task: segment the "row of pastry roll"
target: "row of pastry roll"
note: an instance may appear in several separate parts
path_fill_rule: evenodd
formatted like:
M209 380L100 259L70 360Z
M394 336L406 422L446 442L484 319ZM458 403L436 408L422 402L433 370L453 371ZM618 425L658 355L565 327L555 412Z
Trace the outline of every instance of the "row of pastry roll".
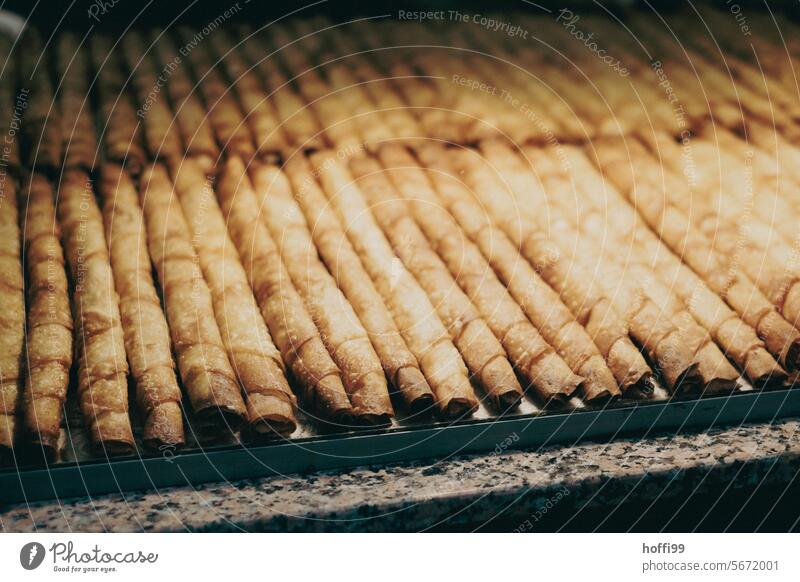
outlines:
M375 150L381 142L429 137L466 144L503 136L518 143L576 142L594 138L636 134L651 126L675 135L700 128L708 120L740 133L744 127L770 125L789 141L796 141L795 122L800 115L791 70L800 52L794 43L783 44L779 31L796 26L782 19L773 24L757 18L752 50L743 50L734 24L720 12L705 7L699 12L720 38L695 33L690 16L672 15L663 23L636 11L627 14L623 25L597 15L580 15L580 31L591 31L597 44L620 63L615 69L573 37L575 26L560 16L517 15L521 26L533 34L528 40L490 32L474 22L416 23L386 19L337 23L320 16L257 27L229 22L207 38L188 28L128 32L118 40L96 33L84 39L68 32L55 38L48 50L35 28L24 34L24 52L4 41L0 54L11 53L4 66L3 102L7 108L17 88L26 88L23 158L31 167L91 169L99 153L138 175L147 160L203 157L207 172L223 150L243 157L325 148L350 149L361 143ZM99 103L93 125L91 103ZM670 29L686 44L679 46Z
M214 159L223 148L247 159L255 153L285 152L325 147L348 148L357 143L377 144L388 139L405 140L425 135L464 144L503 135L517 142L578 141L600 136L630 135L651 124L674 134L700 126L707 118L737 130L745 122L772 123L790 139L798 111L785 78L778 80L773 69L762 75L749 55L714 55L709 37L688 34L690 23L680 19L674 24L692 40L686 54L673 46L674 39L648 18L633 12L626 21L627 32L602 18L587 15L581 22L625 65L625 79L571 37L567 28L555 18L520 16L522 22L536 32L536 42L520 46L518 39L492 34L470 22L448 23L447 27L380 21L336 24L321 17L255 29L240 25L221 28L205 43L196 41L197 35L187 28L147 33L132 30L117 43L99 34L83 41L68 33L59 37L53 58L58 89L54 94L46 62L33 51L22 58L21 77L36 90L29 109L28 150L37 165L57 168L63 157L67 165L87 166L96 147L86 105L88 90L87 63L91 62L101 109L100 129L107 157L139 172L145 149L151 158L176 159L186 154ZM760 39L759 49L769 56L779 50L771 40ZM30 45L41 48L41 41L33 30ZM718 23L720 14L710 11L710 22ZM737 46L728 33L726 50Z
M775 161L765 153L723 132L719 143L711 136L701 136L693 143L692 154L700 166L688 177L684 170L685 158L672 139L657 135L650 148L642 142L623 143L603 142L598 148L599 163L607 166L609 178L622 191L636 200L644 200L642 215L653 225L659 222L662 239L671 247L691 246L693 251L684 253L685 262L751 326L763 337L768 348L790 372L797 368L800 336L795 328L800 314L797 281L798 268L794 250L795 232L788 228L788 219L797 208L796 196L788 186L782 189L774 187Z
M174 348L179 374L196 428L202 435L247 428L289 434L295 430L295 400L284 373L284 363L302 387L303 400L327 420L383 424L394 414L387 387L395 387L411 410L422 411L434 404L447 417L468 414L478 406L470 376L499 408L514 407L523 393L513 368L545 399L570 397L582 382L505 293L495 297L458 274L458 251L441 259L410 216L390 227L402 204L373 220L369 204L375 184L356 187L348 165L326 154L288 164L286 173L275 167L248 168L236 158L230 159L216 182L205 175L201 165L189 160L170 168L158 163L145 167L139 189L121 165L105 164L98 185L83 170L67 170L57 186L58 197L48 181L36 174L27 185L25 232L29 294L28 382L24 389L25 429L51 458L57 450L71 359L70 340L74 324L79 404L94 444L109 455L129 452L134 445L127 391L128 373L134 382L136 407L143 419L143 441L147 446L178 445L185 441L180 394L170 348ZM3 365L5 442L10 448L15 427L19 366L14 367L23 343L22 263L19 249L7 244L9 272L15 267L18 277L8 277L3 341L10 342ZM14 195L6 208L8 229L19 228ZM310 218L327 221L326 229L309 228ZM407 236L417 245L412 254L405 249ZM71 316L66 274L72 285ZM358 172L369 169L369 160L362 160ZM151 276L150 259L156 270L158 286ZM317 212L330 202L330 213Z
M600 305L604 297L611 303L615 319L644 349L671 389L728 390L736 380L734 365L756 385L781 383L786 376L784 369L794 370L797 332L777 311L754 299L750 304L739 300L747 281L738 278L726 287L714 287L714 275L701 269L692 255L711 249L709 241L693 240L690 246L681 236L696 236L693 230L677 228L681 223L666 224L649 213L663 194L648 182L648 200L642 200L643 185L618 193L612 176L620 174L623 154L618 148L617 166L603 165L606 179L591 162L591 156L577 148L541 148L530 146L517 153L504 144L490 141L481 145L482 157L464 150L450 155L461 168L465 180L479 196L499 225L507 224L506 230L536 265L537 238L555 246L554 259L539 263L542 273L578 313L588 305ZM569 287L559 283L559 262L577 272L598 273L583 290L576 279ZM748 298L757 295L750 284Z
M9 178L2 196L3 273L2 445L8 450L20 432L52 457L57 453L74 343L78 402L94 444L108 454L126 453L135 447L128 400L129 376L146 447L179 446L185 441L183 403L200 439L241 431L248 436L294 433L298 401L288 380L295 379L300 403L310 414L330 423L386 424L395 414L390 391L414 414L434 408L447 417L469 416L483 396L496 412L514 408L527 391L543 404L580 395L587 401L649 393L655 373L672 392L728 392L736 386L740 371L757 387L781 383L797 366L799 334L794 325L796 278L787 225L762 212L772 202L791 215L797 202L792 194L762 189L744 234L743 263L729 258L747 191L730 198L727 208L718 198L726 184L712 168L698 175L702 199L681 181L681 156L671 137L656 135L653 141L601 138L587 146L516 146L490 138L472 148L386 143L374 153L322 151L289 159L281 166L229 157L212 176L205 163L192 159L147 164L137 179L120 164L105 163L96 182L81 169L66 170L56 185L36 173L19 186ZM765 149L749 150L732 133L713 145L709 135L697 138L697 154L708 165L716 154L735 179L736 155L751 155L756 178L768 181L772 157ZM746 263L757 258L768 267L762 277Z
M540 45L520 46L517 40L491 34L471 23L449 23L443 27L376 21L338 25L322 18L271 25L268 30L241 30L236 44L225 30L214 41L223 68L242 71L240 53L250 55L252 46L263 50L250 57L255 71L276 82L261 85L275 106L268 116L274 129L270 148L331 146L345 149L355 140L371 144L387 139L403 139L424 135L464 143L504 134L517 141L544 141L554 135L564 140L586 139L598 135L628 134L647 120L675 130L676 115L645 53L600 19L587 19L616 53L624 57L631 83L619 83L619 76L568 36L562 25L549 18L526 19L539 36ZM691 65L679 61L669 63L675 71L674 90L685 102L687 124L693 124L717 112L732 112L738 85L726 83L719 65L699 56L715 89L713 104L702 99L703 86L693 82ZM232 75L232 88L242 101L255 101L251 93L259 89L249 74ZM651 33L655 54L668 53L663 33ZM722 120L731 126L742 119L728 113ZM246 123L251 117L252 106L244 107ZM752 92L761 104L765 96ZM764 110L753 110L763 120ZM645 20L640 26L644 30L651 25ZM470 81L468 88L456 78ZM298 110L298 101L307 105Z

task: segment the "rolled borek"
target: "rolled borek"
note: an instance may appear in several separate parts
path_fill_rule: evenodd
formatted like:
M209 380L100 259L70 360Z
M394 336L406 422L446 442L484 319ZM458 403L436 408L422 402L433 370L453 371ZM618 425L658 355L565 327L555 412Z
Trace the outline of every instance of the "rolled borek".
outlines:
M24 29L24 37L17 41L18 46L25 47L24 51L19 48L21 77L29 88L25 111L25 120L21 127L21 134L26 145L28 165L37 168L55 169L61 166L63 155L61 126L62 122L60 113L56 105L55 94L50 77L50 70L42 56L46 54L40 33L36 27L30 25Z
M357 314L367 332L389 380L402 397L407 407L413 412L424 412L433 404L434 396L420 368L416 357L406 344L382 299L326 200L304 157L295 156L286 163L284 170L292 183L297 203L303 213L318 253Z
M70 269L74 291L73 302L77 332L78 394L81 411L95 447L107 454L123 454L131 451L134 441L129 417L127 376L128 370L117 294L115 288L101 214L94 197L93 185L87 174L81 171L68 171L63 175L58 194L57 214L62 228L62 240Z
M255 151L255 139L246 123L238 102L230 91L229 84L222 76L204 43L200 43L193 49L191 59L184 60L183 64L193 70L197 84L195 85L205 102L207 114L220 147L231 153L250 159ZM178 27L179 36L187 43L193 42L196 35L186 28Z
M255 169L253 182L263 210L261 215L280 251L285 265L295 287L303 298L325 344L342 373L344 385L348 393L356 420L371 424L384 424L389 422L393 414L385 377L379 359L370 342L368 335L351 306L318 256L301 211L294 201L289 180L279 169L273 166L260 166Z
M661 158L676 172L663 176L670 188L665 190L671 202L694 220L696 227L713 243L715 251L722 257L736 257L738 267L772 303L787 321L796 327L800 324L800 262L794 249L797 237L795 216L800 208L800 201L794 192L798 185L782 172L784 167L792 168L792 160L777 158L754 149L725 130L712 136L698 138L696 151L693 147L693 160L703 168L689 173L696 182L692 188L682 179L688 170L684 165L682 150L668 135L658 135L653 139L656 159L635 143L631 150L632 156L649 166ZM782 144L773 148L784 156L789 148Z
M96 87L100 108L98 122L102 144L107 159L125 165L132 173L137 174L141 171L146 159L146 154L135 110L125 88L126 78L122 73L124 69L118 52L112 49L111 39L102 35L93 35L91 39L90 52L94 69L97 73Z
M439 205L433 186L413 158L403 148L389 145L381 149L380 156L398 190L402 192L411 207L414 217L445 262L458 282L470 297L504 347L518 372L530 382L540 398L565 400L572 395L584 379L574 373L548 342L544 339L497 277L479 250L472 242L463 240L463 234L451 215Z
M340 55L348 55L347 61L352 67L359 83L363 83L364 88L372 100L376 109L380 111L381 115L392 130L396 139L411 139L421 137L423 133L422 129L392 86L392 79L384 79L384 74L375 67L366 54L360 53L355 43L354 37L337 28L329 31L327 37L333 50ZM331 26L330 22L324 17L319 17L315 23L316 28L327 28Z
M259 36L243 23L239 31L239 38L243 38L242 45L242 52L247 61L246 65L254 67L269 94L271 100L275 107L282 128L291 142L291 146L296 149L317 149L324 144L324 133L319 123L308 106L298 94L278 65L277 60L261 45ZM226 31L220 29L215 35L225 39Z
M629 328L631 334L647 352L652 361L659 367L669 389L676 391L693 391L702 385L702 379L698 373L693 351L688 346L681 329L673 324L669 315L661 310L641 289L641 282L630 277L612 261L604 261L597 244L581 244L585 241L572 220L576 209L558 199L573 188L570 179L559 164L542 155L546 148L526 148L525 153L541 178L542 186L538 186L537 177L512 150L498 143L485 143L482 148L490 162L512 187L524 212L547 207L552 218L549 222L549 234L552 240L559 241L562 251L575 250L570 259L573 264L581 267L588 275L594 269L599 275L599 289L613 302ZM544 188L553 194L546 196Z
M370 205L370 209L400 258L429 296L469 369L494 406L506 409L517 405L522 395L522 391L504 350L504 346L518 370L545 399L567 392L573 392L578 381L567 368L566 378L550 373L548 351L553 351L541 339L524 316L520 320L513 317L520 314L497 308L497 304L487 305L477 293L472 294L479 308L485 308L481 314L456 283L445 264L431 248L425 236L409 214L404 198L398 196L380 164L372 158L351 159L350 167ZM419 187L400 171L390 171L399 188L416 191ZM482 316L486 316L493 325L491 329ZM465 265L452 263L456 271ZM533 331L533 335L524 333Z
M53 460L58 456L64 404L66 400L73 354L73 321L70 305L68 283L51 185L41 174L33 174L20 199L25 211L23 226L28 305L26 332L26 374L24 396L24 425L26 435L35 446L40 446L46 459Z
M142 121L144 138L152 159L180 159L185 151L177 125L176 118L165 95L160 94L161 85L168 84L161 80L170 71L156 71L141 33L135 30L126 32L121 41L122 54L132 77L132 87L137 103L137 115Z
M624 393L631 390L635 393L647 393L652 391L651 379L652 372L642 355L630 339L627 328L614 306L589 278L573 271L567 261L562 260L562 250L551 242L530 217L524 216L505 185L480 157L465 151L450 151L448 155L467 183L494 220L547 283L559 294L579 323L583 325L600 351Z
M326 64L320 67L327 79L328 92L338 94L350 112L366 147L373 148L382 142L395 137L392 126L385 118L382 112L377 109L369 93L353 72L351 63L343 63L334 52L325 45L324 38L329 31L316 32L316 25L311 21L298 20L293 23L293 36L302 40L295 45L306 52L309 62ZM309 45L311 44L317 44L313 49Z
M247 412L234 371L229 362L215 318L211 294L201 272L198 258L191 244L191 237L179 204L173 197L173 186L165 167L159 163L147 167L143 173L139 195L145 221L149 252L158 274L173 346L177 356L178 368L195 417L195 422L202 438L211 438L237 431L245 419Z
M6 174L0 182L0 456L12 449L17 431L17 419L20 395L21 368L25 323L25 306L21 260L20 239L17 204L17 189L15 180Z
M326 194L352 244L379 292L391 310L395 321L410 349L416 354L423 372L435 395L439 409L445 416L459 416L473 412L478 403L467 375L467 370L459 353L425 292L396 256L380 228L374 221L361 193L337 155L331 152L320 152L311 158Z
M435 188L435 198L430 199L430 204L443 204L465 233L479 249L508 291L549 344L553 346L576 374L584 377L581 387L584 398L591 401L620 395L620 391L615 378L595 344L559 297L520 254L506 234L496 227L462 182L455 177L443 147L428 144L417 151L417 156L429 170L428 176ZM423 192L417 194L422 200L426 199Z
M173 44L168 32L161 30L154 30L149 39L153 44L153 51L145 56L146 60L151 57L161 69L169 74L169 82L165 83L165 93L172 101L175 113L175 124L171 131L176 131L180 136L185 148L186 155L195 158L201 158L210 163L220 155L209 116L196 89L185 68L181 64L182 56ZM145 106L141 105L143 113L147 115ZM222 34L224 30L218 29L216 34ZM162 99L166 96L158 96L157 99Z
M63 141L64 167L82 169L91 172L98 152L95 129L92 119L88 80L88 53L84 44L80 44L76 35L71 32L65 32L58 37L56 55L57 71L60 78L58 101L60 108L61 133Z
M215 52L215 56L223 69L244 113L244 119L249 126L256 141L258 153L286 152L289 147L276 112L272 108L272 99L268 99L266 92L256 77L256 73L244 62L240 53L240 45L234 46L226 34L215 34L210 36L209 41Z
M326 349L317 329L282 262L280 254L266 227L259 218L259 207L241 158L229 157L219 178L217 194L232 239L237 248L265 322L285 362L302 388L305 401L326 419L339 423L347 422L352 418L353 410L343 385L339 370Z
M360 147L363 141L352 112L341 94L330 87L317 68L312 66L287 29L279 23L270 26L266 34L261 35L259 39L266 47L269 52L274 54L273 60L283 62L292 75L294 82L309 108L321 123L326 137L335 147L343 151Z
M595 217L586 217L582 222L585 226L594 221L604 225L595 227L598 231L602 229L603 236L614 233L622 245L635 250L638 259L648 270L658 275L642 287L655 302L663 302L657 292L660 283L668 287L680 301L696 322L706 329L713 339L754 385L779 384L786 378L786 374L765 348L764 343L758 338L754 329L746 323L688 267L644 224L634 208L611 183L606 182L601 189L578 188L577 192L596 209ZM605 175L623 191L630 182L626 181L622 165ZM579 161L573 159L571 163L579 167Z
M704 393L728 391L735 387L738 373L714 342L708 331L701 326L687 310L680 298L660 279L659 273L647 266L639 245L627 239L636 228L618 227L619 211L609 212L608 206L597 207L596 198L607 202L611 195L602 177L578 148L567 146L560 150L560 157L569 161L570 179L578 196L559 197L557 204L562 207L561 214L587 237L581 239L581 244L599 250L599 261L612 270L614 283L626 280L625 286L636 285L635 294L644 295L680 330L681 338L694 356L697 363ZM550 174L561 174L563 161L558 160L559 156L553 148L524 148L524 154L534 161L540 173L545 167ZM602 197L593 197L591 192L602 191ZM667 248L662 248L662 254L669 254ZM583 252L588 255L595 252L589 249Z
M296 428L295 410L297 402L287 382L281 356L273 343L257 305L235 247L229 237L223 216L215 198L212 181L207 178L199 164L189 158L174 165L175 185L200 263L211 293L216 320L230 361L244 390L248 413L248 427L253 434L267 434L290 435Z
M0 130L5 137L3 150L5 165L17 174L21 168L20 141L14 131L14 125L18 124L22 113L21 109L25 103L25 92L15 93L17 89L15 82L5 82L0 85L0 124ZM5 79L16 80L18 76L18 60L12 56L12 43L10 39L4 36L0 36L0 62L4 62L4 70L3 74Z
M98 189L102 202L102 211L115 285L119 298L119 305L125 345L130 369L136 388L136 401L144 424L142 438L145 445L153 450L166 446L180 446L185 442L181 403L182 395L176 379L168 327L152 277L152 270L146 243L146 235L135 186L128 173L120 166L108 163L102 167Z
M640 165L636 169L635 189L622 190L632 204L636 204L645 220L671 249L703 279L712 291L719 294L764 341L768 350L777 357L787 370L794 371L800 364L800 332L782 317L771 303L748 278L732 265L729 259L713 255L713 243L696 229L690 229L691 222L684 212L664 199L660 191L661 180L658 175L662 170L655 166L644 167ZM598 163L613 182L623 185L625 180L630 174L630 163L625 144L618 140L605 139L596 143L594 151L599 158Z

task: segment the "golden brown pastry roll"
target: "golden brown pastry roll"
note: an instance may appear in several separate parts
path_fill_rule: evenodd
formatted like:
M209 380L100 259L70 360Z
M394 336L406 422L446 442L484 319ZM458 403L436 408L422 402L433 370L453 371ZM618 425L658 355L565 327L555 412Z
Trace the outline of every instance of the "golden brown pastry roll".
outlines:
M40 446L45 457L49 460L57 459L64 404L66 400L73 354L73 319L70 307L68 283L52 188L47 179L39 174L33 174L20 196L21 207L25 208L23 227L28 310L26 332L27 340L25 362L27 370L24 394L24 426L26 435L35 446Z
M296 288L304 300L325 344L341 371L345 388L348 392L356 420L371 424L385 424L392 418L393 411L383 370L366 332L353 309L318 256L302 213L293 198L290 184L286 176L275 166L259 166L253 170L253 183L263 210L261 215L281 253L284 264Z
M100 105L97 122L100 128L100 136L106 157L111 161L125 165L131 172L138 175L141 171L146 159L145 149L139 128L139 120L132 102L129 98L125 85L127 77L122 74L123 68L119 51L112 49L113 44L110 38L104 35L97 34L90 37L90 51L93 69L97 72L96 87Z
M747 324L687 266L663 244L661 240L648 228L642 218L608 178L623 178L623 172L613 172L604 178L598 175L592 178L591 187L579 187L575 190L594 210L593 216L584 214L582 222L586 228L593 228L598 236L616 235L620 244L634 250L637 255L636 259L656 275L643 288L654 301L659 302L658 298L653 296L659 280L669 287L697 323L707 330L713 339L754 385L779 384L786 378L786 374L768 352L752 327ZM580 160L570 155L570 164L580 167ZM627 183L618 182L621 189L627 188Z
M181 404L182 395L176 378L168 327L152 277L152 269L147 249L147 240L135 185L126 170L117 165L108 163L102 167L98 189L101 198L104 224L116 290L119 295L119 305L127 356L136 389L136 402L144 424L142 439L146 446L153 449L181 446L185 441Z
M259 37L260 42L265 46L268 54L274 54L273 59L284 64L285 68L292 72L293 80L309 109L313 111L320 123L327 139L333 146L343 151L360 147L363 142L357 123L343 96L332 88L317 68L313 67L301 48L294 44L294 36L286 27L279 24L272 24Z
M528 147L523 150L527 163L505 144L485 142L480 146L490 162L510 185L515 192L521 211L532 216L544 208L548 208L548 233L551 239L559 244L564 254L570 253L569 260L576 268L596 278L598 290L612 301L632 335L646 351L652 362L658 366L669 390L678 391L694 391L702 386L702 378L698 375L694 354L680 329L673 324L670 317L657 307L640 288L641 282L626 276L626 272L616 267L615 261L604 261L597 244L585 244L576 224L575 209L562 200L564 192L570 192L574 168L567 172L564 165L548 157L548 148ZM624 254L624 247L611 252Z
M364 89L386 123L391 129L395 139L411 139L423 136L423 130L393 86L393 80L377 69L366 53L360 53L360 47L356 46L355 35L347 34L351 31L337 27L335 30L327 31L326 39L337 57L346 57L346 63L351 66L358 82L363 84ZM317 29L323 29L332 25L324 16L319 16L314 21ZM381 55L382 59L387 55Z
M641 292L645 293L672 322L679 328L687 346L692 352L698 365L698 372L702 380L704 394L728 392L735 388L739 375L738 371L732 366L706 329L701 326L685 308L683 304L661 280L641 263L629 265L630 276L641 282Z
M257 153L287 152L289 147L278 114L274 111L272 102L252 69L245 62L241 54L241 44L234 47L227 34L214 34L209 37L210 46L214 49L214 58L218 59L219 65L224 71L232 91L235 95L244 114L244 118L255 138Z
M194 40L197 33L185 27L178 27L178 36L187 44L196 43L191 52L191 57L182 61L182 65L192 69L197 83L194 90L199 92L206 106L206 111L220 148L249 160L255 152L255 139L244 118L241 108L230 90L229 84L212 58L209 47L202 43Z
M64 32L58 36L56 48L56 62L60 85L58 98L65 167L92 171L98 152L97 141L91 113L91 104L87 79L89 78L88 65L89 56L85 44L81 43L73 32Z
M230 234L239 253L264 319L285 363L302 388L305 402L313 408L313 412L328 420L338 423L349 422L354 412L343 385L339 369L327 351L316 327L282 262L279 251L259 216L260 210L244 164L240 158L230 156L218 181L217 194Z
M294 38L301 39L288 50L296 48L305 52L308 62L323 63L319 70L325 75L328 85L328 91L337 95L351 114L366 147L372 149L384 141L393 139L395 135L392 127L381 111L377 109L370 93L354 74L352 63L347 63L341 60L339 55L333 52L323 39L329 35L323 28L319 33L317 24L309 20L294 20L288 27ZM316 45L312 50L311 43Z
M666 193L672 203L690 217L696 227L712 242L715 252L724 257L733 257L737 266L760 290L788 322L796 327L800 321L800 264L794 249L796 234L795 216L800 208L800 197L794 194L797 184L787 177L793 164L784 153L779 159L753 148L743 140L724 130L714 133L707 129L697 139L691 162L701 169L690 170L680 147L667 135L656 135L650 147L674 170L681 171L677 176L671 173L664 177L669 187ZM635 143L631 155L652 166L655 159ZM781 144L771 146L777 151L786 152L788 148ZM692 177L692 185L682 179L687 175Z
M566 378L558 378L545 367L551 361L544 352L552 349L530 328L519 324L528 323L527 319L512 321L513 317L521 314L494 310L496 305L488 306L477 300L477 306L487 308L481 313L457 284L447 267L430 246L426 238L409 214L404 200L398 196L380 164L372 158L355 158L350 161L350 166L361 190L370 204L370 209L399 257L427 293L476 381L485 391L493 405L504 410L517 405L522 395L522 390L506 355L505 347L520 374L548 399L561 393L564 388L561 381L576 379L567 368ZM401 189L416 191L419 185L412 182L412 177L397 169L389 172ZM495 325L491 329L484 319L484 315L489 317ZM571 394L577 385L577 381L565 389ZM533 331L534 335L526 335L524 331ZM497 337L504 339L502 346Z
M460 355L427 295L416 280L395 255L379 226L375 222L361 192L341 159L333 152L326 151L311 155L311 162L327 196L352 244L382 297L392 312L395 321L410 349L415 353L427 380L435 395L439 409L444 415L454 417L469 414L476 409L478 403L468 377L468 372Z
M262 318L237 252L228 234L224 218L216 200L212 180L207 177L198 163L189 158L176 163L173 169L176 189L200 264L211 293L216 318L228 356L243 388L248 409L248 427L252 435L290 435L297 427L295 415L296 400L286 379L283 362Z
M575 373L585 378L581 386L584 398L591 401L620 395L620 391L614 376L593 341L559 297L522 256L506 234L496 227L462 182L456 178L443 148L429 143L417 151L418 158L429 169L428 176L435 187L434 197L428 201L423 192L417 196L431 205L443 205L458 223L470 241L474 242L504 285L545 339L554 347Z
M131 452L134 442L128 411L127 363L117 294L115 289L101 215L94 196L93 184L87 174L81 171L68 171L63 175L58 194L57 214L62 230L62 240L70 270L73 288L73 305L76 326L78 371L78 394L81 411L94 445L105 454L122 454Z
M637 166L635 189L623 192L638 209L648 224L673 251L702 278L712 291L720 295L764 341L767 348L787 370L792 371L800 364L800 332L784 319L776 309L748 278L725 258L713 255L713 243L703 234L690 226L691 220L684 212L666 200L660 191L660 168ZM619 140L603 139L593 150L604 173L614 182L621 173L619 184L623 184L624 176L629 175L630 164L624 143Z
M3 173L0 177L0 456L12 449L18 430L17 420L21 393L19 389L22 376L21 368L25 323L25 305L23 289L24 285L21 263L21 250L17 203L17 185L13 178Z
M162 94L162 87L172 81L169 77L172 66L166 71L157 71L141 33L135 30L130 30L121 39L121 53L131 75L132 91L135 97L138 117L143 125L143 136L151 159L181 159L185 151L177 126L175 116L171 108L166 94Z
M524 155L535 162L538 173L559 174L569 165L569 176L576 196L560 196L555 202L556 209L584 235L573 240L587 249L580 255L596 255L599 262L611 269L610 286L616 291L622 280L625 288L635 287L630 303L635 306L641 301L640 297L645 294L658 310L680 330L681 337L695 357L704 393L727 391L735 387L738 373L713 341L708 331L703 328L686 309L679 297L659 279L659 273L646 265L644 261L639 261L640 245L627 239L635 228L619 225L618 210L611 217L609 205L598 207L590 193L601 189L602 195L597 198L607 202L610 197L602 178L580 150L572 146L566 146L557 150L553 148L523 148ZM662 253L668 253L667 248L662 248ZM562 191L567 191L565 184Z
M254 67L266 89L279 117L281 126L294 150L317 149L325 144L323 129L313 112L299 95L269 51L262 46L258 33L253 31L246 24L242 24L238 30L238 38L243 39L241 47L243 56L247 59L247 66ZM215 36L225 35L226 31L220 30Z
M20 133L22 117L27 107L27 100L29 89L23 87L18 90L16 86L16 82L18 75L18 59L12 56L12 41L4 36L0 36L0 62L4 63L3 79L8 81L0 84L0 130L3 136L2 162L0 162L0 168L9 170L15 173L19 172L21 164L20 149Z
M41 59L45 50L40 33L34 26L26 27L23 38L18 41L18 45L26 48L20 51L20 68L21 76L29 90L24 117L25 121L21 125L27 152L26 160L28 165L33 167L51 169L60 167L63 156L61 126L61 119L55 99L55 93L50 77L50 72L47 62Z
M379 69L373 78L382 77L389 78L404 106L408 107L416 122L415 135L423 138L426 134L421 121L425 115L442 115L443 111L437 111L439 94L433 84L410 65L411 58L406 58L413 49L398 48L387 51L382 50L385 46L385 40L379 28L374 26L375 22L357 21L350 24L353 30L352 39L360 43L358 49L363 51L364 60L370 62ZM395 129L399 136L406 136L405 132L396 124Z
M560 247L546 237L546 229L535 223L533 217L522 215L507 186L490 167L487 162L474 153L451 150L448 155L466 183L492 218L502 229L532 266L553 289L557 291L579 323L583 325L602 354L624 393L631 390L635 393L651 391L652 371L628 335L628 329L613 304L597 287L590 277L572 270Z
M174 45L169 34L162 30L155 29L151 34L150 39L153 44L151 56L162 75L168 75L169 79L164 88L166 95L158 98L169 98L173 104L175 115L175 130L179 133L187 156L194 158L200 158L211 164L220 154L208 113L193 82L182 63L183 57ZM224 30L218 29L215 34L221 34Z
M147 167L142 176L139 198L143 210L150 254L158 275L174 349L176 353L180 375L202 436L208 438L221 436L237 431L245 420L247 412L234 371L228 359L215 318L211 293L200 269L200 261L192 246L190 233L166 169L163 165L157 163Z
M493 272L491 267L474 244L464 238L463 233L453 218L439 203L431 182L413 157L402 147L388 144L381 149L379 157L398 191L405 197L414 217L435 249L440 254L459 284L468 294L506 350L519 373L530 382L540 398L546 401L552 398L567 399L584 380L574 373L541 335ZM380 206L390 205L386 199Z
M338 285L349 301L367 332L389 380L402 397L407 407L413 412L427 411L434 402L433 394L420 368L416 357L405 342L382 299L343 230L334 212L327 203L325 196L312 174L305 157L295 156L286 162L284 169L292 184L297 203L304 216L312 237L318 253Z

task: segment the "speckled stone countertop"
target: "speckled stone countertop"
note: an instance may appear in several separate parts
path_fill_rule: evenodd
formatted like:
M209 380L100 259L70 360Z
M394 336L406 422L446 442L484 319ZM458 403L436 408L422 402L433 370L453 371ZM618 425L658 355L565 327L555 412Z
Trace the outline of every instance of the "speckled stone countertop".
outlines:
M764 480L789 482L800 470L800 420L785 420L769 424L758 424L719 429L701 433L599 443L455 458L437 462L424 462L297 476L290 476L158 491L12 506L0 509L0 525L4 531L46 531L69 532L102 531L348 531L421 530L463 524L485 523L511 515L522 523L566 498L574 508L619 504L631 499L647 502L665 495L697 494L709 490L750 486Z

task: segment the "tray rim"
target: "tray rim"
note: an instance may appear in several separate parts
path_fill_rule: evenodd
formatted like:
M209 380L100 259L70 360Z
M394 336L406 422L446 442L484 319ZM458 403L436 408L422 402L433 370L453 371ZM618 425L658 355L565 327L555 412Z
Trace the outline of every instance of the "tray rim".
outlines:
M512 450L561 444L575 445L588 439L611 440L621 437L645 436L671 431L675 434L708 429L725 424L773 420L800 415L800 390L790 387L766 391L741 392L723 396L638 402L590 408L527 414L408 427L397 427L317 436L253 445L227 445L161 455L66 463L20 470L14 467L0 470L0 505L156 489L177 486L197 486L205 483L229 481L431 459L444 459L454 455L488 452L496 454Z

